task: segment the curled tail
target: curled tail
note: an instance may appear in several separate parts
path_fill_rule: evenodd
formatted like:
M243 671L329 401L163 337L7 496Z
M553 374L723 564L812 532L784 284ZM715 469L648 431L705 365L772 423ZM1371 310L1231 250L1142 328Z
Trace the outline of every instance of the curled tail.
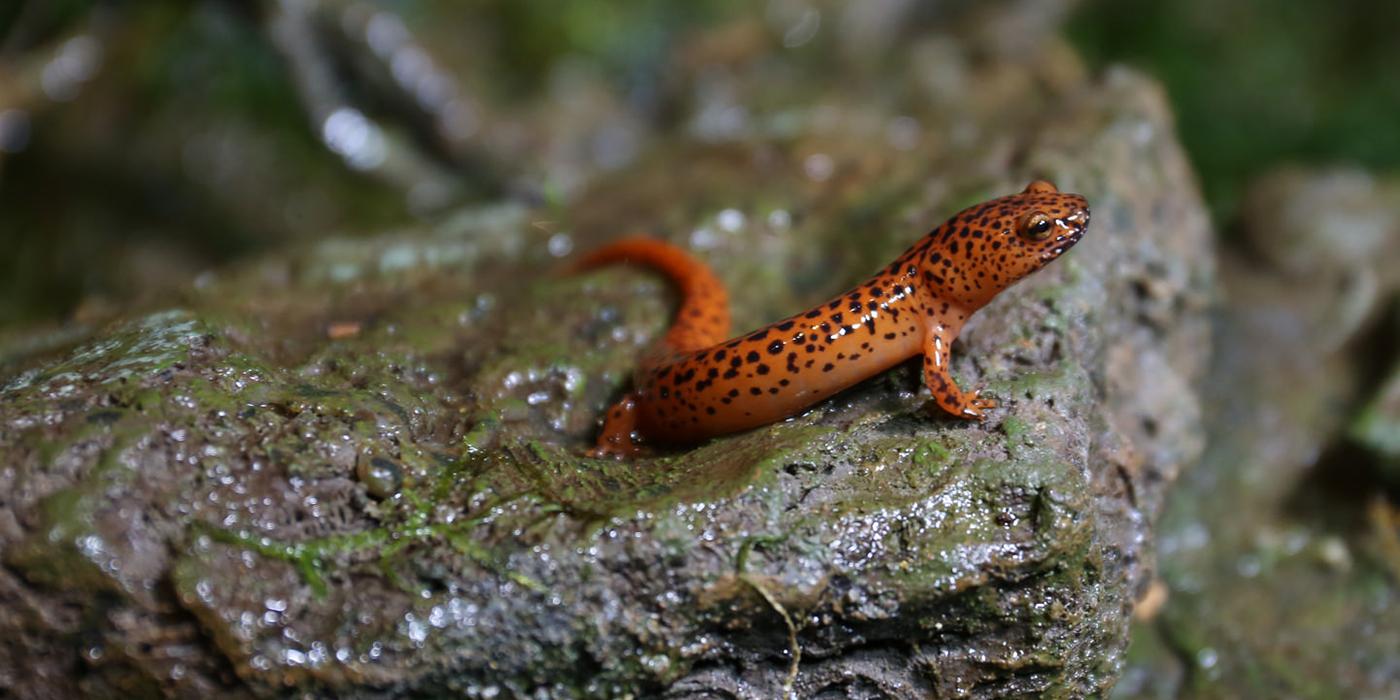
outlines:
M730 316L727 294L721 282L706 265L678 247L655 239L633 237L620 240L589 253L569 267L574 273L613 263L627 263L653 268L667 276L680 292L681 303L674 322L662 340L670 349L682 352L693 351L719 343L729 338Z

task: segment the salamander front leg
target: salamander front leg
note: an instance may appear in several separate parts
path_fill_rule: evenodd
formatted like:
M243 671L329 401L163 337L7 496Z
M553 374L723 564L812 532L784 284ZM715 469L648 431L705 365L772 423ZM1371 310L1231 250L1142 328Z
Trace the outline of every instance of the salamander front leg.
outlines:
M950 348L958 330L944 325L933 325L925 338L923 349L925 382L938 405L953 416L981 421L985 416L984 412L997 406L996 400L980 397L980 390L966 393L959 389L950 373L951 355Z
M642 439L637 430L637 409L635 395L629 394L609 409L595 447L588 451L588 456L597 458L610 457L617 459L629 459L643 454Z

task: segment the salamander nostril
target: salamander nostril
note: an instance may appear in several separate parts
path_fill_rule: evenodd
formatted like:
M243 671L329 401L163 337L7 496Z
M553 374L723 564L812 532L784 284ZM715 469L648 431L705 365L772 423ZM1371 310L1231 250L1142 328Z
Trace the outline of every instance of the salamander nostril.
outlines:
M1073 212L1063 220L1077 232L1081 233L1086 229L1089 222L1090 216L1089 212L1087 208L1075 208Z

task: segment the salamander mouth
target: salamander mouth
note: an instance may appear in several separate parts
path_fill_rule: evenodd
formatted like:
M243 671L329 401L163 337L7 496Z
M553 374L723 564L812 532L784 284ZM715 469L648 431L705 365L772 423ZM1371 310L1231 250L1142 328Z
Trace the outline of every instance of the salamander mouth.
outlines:
M1058 257L1078 243L1087 230L1090 218L1088 207L1077 208L1071 215L1054 220L1060 232L1047 243L1041 255L1042 259L1047 262Z

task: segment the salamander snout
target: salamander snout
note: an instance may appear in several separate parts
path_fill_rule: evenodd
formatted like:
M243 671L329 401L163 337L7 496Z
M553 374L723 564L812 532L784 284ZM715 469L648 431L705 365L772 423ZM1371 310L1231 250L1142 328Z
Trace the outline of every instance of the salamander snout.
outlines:
M1061 218L1057 223L1063 228L1077 241L1086 232L1090 219L1090 212L1086 202L1077 207L1068 215Z
M1076 244L1087 231L1090 219L1090 213L1087 201L1080 195L1061 195L1068 200L1059 215L1054 218L1050 233L1041 250L1041 260L1047 262L1061 255Z

